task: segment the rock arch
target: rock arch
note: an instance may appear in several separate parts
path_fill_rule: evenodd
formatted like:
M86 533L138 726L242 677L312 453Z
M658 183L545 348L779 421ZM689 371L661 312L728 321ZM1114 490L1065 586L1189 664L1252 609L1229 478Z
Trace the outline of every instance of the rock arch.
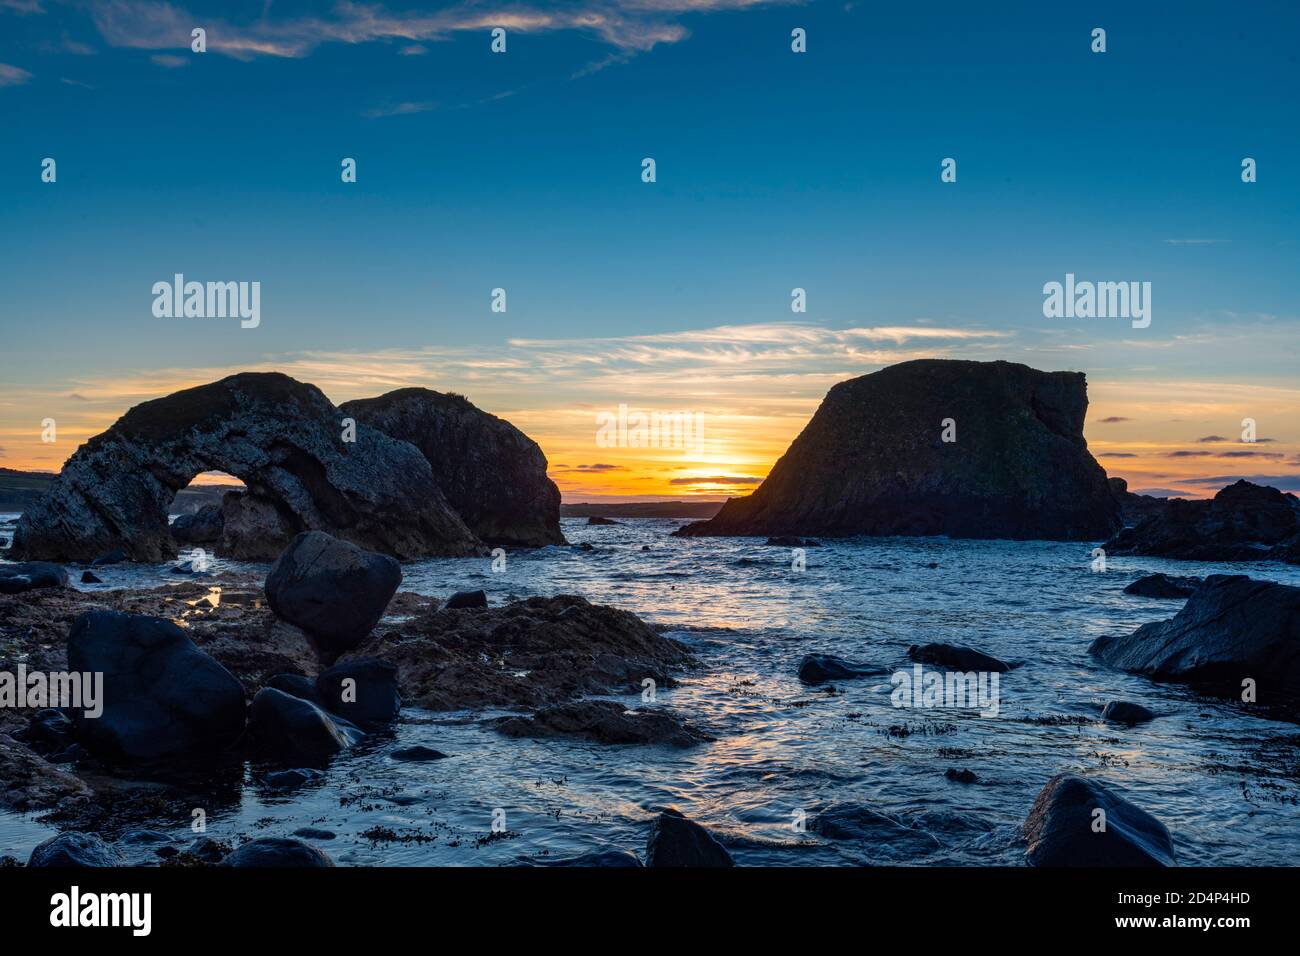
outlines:
M175 494L201 472L222 470L245 482L247 493L227 495L223 505L225 525L217 552L254 561L274 558L297 532L315 529L398 558L486 553L484 546L443 499L425 457L413 446L363 424L357 426L355 443L342 441L342 413L315 387L279 373L243 373L135 406L105 432L84 444L69 460L48 491L20 517L10 555L29 559L86 560L119 547L137 561L162 561L178 553L168 529L168 509Z

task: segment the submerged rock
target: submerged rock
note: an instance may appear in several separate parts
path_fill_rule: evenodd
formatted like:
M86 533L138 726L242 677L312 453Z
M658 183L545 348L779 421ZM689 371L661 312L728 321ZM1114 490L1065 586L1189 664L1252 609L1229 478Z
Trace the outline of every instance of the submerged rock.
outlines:
M401 581L401 566L390 557L365 550L319 531L298 535L275 563L266 580L265 589L269 604L276 614L315 637L323 652L336 655L363 642L378 622Z
M232 852L222 861L221 865L231 867L334 867L334 862L325 852L300 840L285 838L259 838L243 844Z
M1194 684L1211 691L1238 696L1245 680L1254 681L1260 700L1267 694L1294 699L1300 696L1300 588L1252 579L1243 575L1212 575L1188 598L1186 604L1171 620L1149 623L1126 635L1104 635L1093 642L1088 651L1112 666L1160 680Z
M346 749L359 741L364 734L345 720L335 718L314 704L272 688L263 688L255 697L250 709L248 731L260 749L282 758L304 757L313 758L327 757Z
M589 526L611 526L620 524L622 523L606 517L593 515L588 517L586 524Z
M103 583L102 580L90 571L88 570L82 572L81 583Z
M409 442L422 452L432 470L433 478L448 503L481 540L494 545L533 547L566 543L559 526L560 493L547 474L547 461L539 446L510 423L479 409L462 396L419 388L405 388L374 398L346 402L339 410L393 438Z
M1085 375L1074 372L1047 373L1009 362L915 360L834 385L813 418L752 495L730 499L714 518L678 529L676 535L947 535L964 538L1098 540L1120 528L1120 510L1102 469L1088 452L1083 432L1087 401Z
M973 784L979 781L979 776L969 769L960 769L950 768L945 771L945 778L951 781L966 784Z
M137 561L160 562L178 553L167 522L172 498L199 473L216 470L239 477L250 491L234 500L260 503L280 518L257 535L238 535L238 522L225 512L219 553L252 560L273 559L297 531L324 530L364 547L402 558L485 553L481 543L450 508L435 483L430 464L416 448L360 423L353 443L340 441L343 414L316 388L278 373L243 373L133 407L108 430L80 446L42 496L22 513L13 536L15 557L82 560L118 548Z
M915 662L958 671L995 672L1005 672L1012 669L1012 665L965 646L942 643L932 643L923 645L914 645L908 648L908 656Z
M1121 531L1102 546L1109 555L1133 554L1202 561L1243 561L1276 560L1300 564L1300 499L1277 489L1240 480L1219 491L1211 500L1171 500L1165 507L1134 526Z
M486 594L483 590L456 592L448 599L444 607L449 609L485 608L489 606Z
M1176 866L1173 844L1168 831L1160 821L1096 781L1067 773L1051 778L1037 797L1024 824L1024 834L1028 847L1024 857L1029 866L1114 867L1131 866Z
M769 537L764 543L768 546L773 546L797 548L815 547L819 547L820 543L814 539L810 538L803 538L792 535L780 535Z
M443 759L447 759L449 755L422 745L417 745L409 747L396 749L389 754L393 759L404 762L430 762Z
M803 657L800 662L797 675L801 681L808 684L818 684L830 681L882 675L890 672L888 668L870 665L856 664L835 656L820 654L811 654Z
M808 829L828 839L864 841L876 845L886 846L900 857L912 857L932 852L940 848L940 841L928 831L912 826L897 818L861 804L842 804L830 807L816 815L808 824Z
M1103 709L1102 716L1104 720L1131 725L1150 721L1154 719L1156 714L1143 706L1129 702L1121 701L1109 701Z
M372 727L390 722L396 719L400 711L402 702L397 685L397 669L394 664L373 658L359 658L337 664L317 676L316 687L321 701L327 709L362 727Z
M27 866L32 867L54 867L69 868L122 866L125 862L117 849L95 834L69 831L43 841L32 850Z
M70 712L80 742L97 755L110 761L149 761L207 753L230 746L243 733L246 701L241 683L219 663L194 645L178 626L160 618L99 610L83 613L74 623L68 638L67 664L72 672L103 673L103 713L97 717L86 717L82 708Z
M573 857L550 860L535 859L527 861L528 865L547 867L591 867L640 868L644 866L635 854L629 851L616 849L607 849L588 853Z
M676 810L664 809L652 824L647 842L645 866L650 867L731 867L735 865L729 853L705 828L686 818Z
M1124 593L1137 596L1162 599L1182 599L1187 597L1202 584L1204 579L1200 577L1182 577L1172 576L1161 573L1155 573L1140 578L1124 588Z
M67 571L58 564L41 561L33 561L10 564L0 564L0 594L17 594L36 589L66 587L70 584Z
M687 747L716 739L663 710L629 710L621 703L605 700L585 700L560 704L544 708L531 717L507 717L496 722L496 729L504 735L514 737L543 737L562 736L577 737L605 744L667 744L678 747Z

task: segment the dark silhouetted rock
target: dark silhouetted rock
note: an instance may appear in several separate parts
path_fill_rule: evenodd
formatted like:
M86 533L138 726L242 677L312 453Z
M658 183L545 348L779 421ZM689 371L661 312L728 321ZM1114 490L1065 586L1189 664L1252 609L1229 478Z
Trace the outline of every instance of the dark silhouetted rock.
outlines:
M305 840L331 840L336 839L337 835L333 831L312 827L303 827L292 832L292 836L299 837Z
M621 524L622 523L602 516L590 516L587 521L587 526L609 526Z
M107 431L81 445L43 495L20 516L12 544L17 557L83 561L110 549L121 549L136 561L161 562L178 553L167 522L172 498L200 473L217 470L239 477L248 489L240 515L223 514L223 537L217 551L239 559L273 559L298 531L324 530L361 546L401 558L485 553L483 546L448 505L435 483L428 461L414 447L360 423L354 444L342 441L344 415L316 388L278 373L243 373L133 407ZM241 531L247 513L257 505L278 515L278 524L260 526L257 535Z
M408 387L374 398L344 403L340 411L394 438L415 444L429 462L435 482L449 504L480 539L494 545L534 547L566 543L559 526L560 491L547 475L547 461L537 444L509 423L480 410L462 396Z
M498 731L510 737L547 737L558 736L577 737L605 744L666 744L678 747L689 747L714 738L668 713L654 710L629 710L620 703L604 700L585 700L560 704L542 709L531 717L510 717L499 720L496 725Z
M115 549L95 557L91 562L91 567L95 567L120 563L126 561L128 557L125 551L121 549Z
M1211 500L1171 500L1166 507L1133 527L1124 529L1102 546L1109 555L1145 555L1187 560L1214 561L1242 561L1277 560L1300 564L1300 499L1272 488L1240 480L1220 490Z
M279 674L273 676L267 681L265 686L273 688L300 699L309 701L321 707L325 706L317 689L317 684L316 680L300 675L292 674Z
M183 852L197 861L211 865L219 864L230 852L229 847L211 837L203 836L194 840Z
M103 583L102 580L90 571L88 570L82 572L81 583L93 584L96 583Z
M1102 469L1088 452L1082 430L1088 401L1082 372L1043 372L1008 362L917 360L834 385L807 426L751 496L730 499L714 518L680 528L675 535L945 535L964 538L1100 540L1121 527L1120 510ZM943 442L944 419L955 419L955 441Z
M176 517L170 526L170 532L174 541L183 544L207 544L219 542L222 537L224 522L221 504L209 504L190 514L184 514Z
M220 664L194 645L179 627L164 619L96 609L79 615L70 630L67 655L70 671L103 673L103 714L89 719L80 708L70 712L81 743L98 756L113 761L152 761L211 752L231 745L243 732L245 720L245 697L241 683Z
M810 684L818 684L830 681L882 675L889 672L887 668L868 665L856 664L835 656L820 654L811 654L803 657L799 664L798 676L801 681Z
M1037 797L1024 824L1024 833L1028 848L1024 856L1029 866L1106 867L1176 865L1170 833L1160 821L1096 781L1071 774L1061 774L1049 780ZM1104 811L1104 830L1100 830L1099 809Z
M95 834L68 831L46 840L36 846L31 853L28 863L28 867L50 867L69 868L122 866L125 862L118 850Z
M683 816L675 810L665 809L652 823L646 849L646 867L731 867L735 865L729 853L705 828Z
M797 548L816 547L820 546L819 542L811 538L804 538L792 535L779 535L770 537L763 543L768 546L773 546Z
M360 730L344 720L332 716L314 704L272 688L264 688L255 696L250 710L248 731L260 749L281 758L318 758L330 756L355 744L363 736Z
M1218 693L1240 695L1244 680L1253 679L1261 701L1267 694L1300 697L1300 588L1251 579L1243 575L1212 575L1188 599L1184 607L1170 620L1145 624L1128 635L1104 635L1095 640L1088 651L1112 666L1156 679L1194 684Z
M316 686L321 700L327 709L362 727L373 727L396 720L402 703L397 684L397 669L394 664L374 658L359 658L337 664L320 674L317 679Z
M396 749L389 754L393 759L404 762L429 762L448 758L449 755L422 745L417 745L410 747Z
M1192 592L1204 582L1202 577L1181 577L1157 573L1144 576L1124 587L1124 593L1137 596L1164 599L1183 599L1189 597Z
M979 776L969 769L960 769L950 768L945 771L945 778L951 781L966 784L973 784L979 781Z
M1157 497L1129 492L1126 479L1118 477L1109 477L1108 484L1120 506L1123 522L1126 527L1134 526L1149 517L1164 512L1169 501L1182 499Z
M334 863L326 853L300 840L284 838L259 838L243 844L222 860L221 866L238 867L334 867Z
M0 594L16 594L38 589L47 588L66 587L69 583L69 576L62 566L49 562L33 561L10 564L0 564Z
M965 646L940 643L931 643L923 645L914 645L908 648L908 657L916 662L951 670L985 672L1005 672L1012 669L1012 665Z
M447 609L487 608L488 604L486 593L482 590L457 592L449 598L444 606Z
M1109 721L1127 724L1134 724L1146 722L1155 719L1155 713L1145 707L1130 702L1118 701L1110 701L1105 706L1102 713L1102 719Z
M271 608L279 616L310 634L327 653L338 654L364 641L381 617L402 579L400 564L388 556L366 551L350 543L317 531L300 534L279 557L265 581L265 591Z
M270 788L282 790L290 790L299 788L313 782L320 780L323 775L320 771L310 768L295 768L281 771L274 771L266 774L262 781Z

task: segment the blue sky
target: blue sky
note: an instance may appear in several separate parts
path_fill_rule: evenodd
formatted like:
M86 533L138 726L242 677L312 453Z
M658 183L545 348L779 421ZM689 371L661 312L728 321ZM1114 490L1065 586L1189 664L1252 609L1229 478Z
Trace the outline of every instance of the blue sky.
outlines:
M578 456L590 409L667 400L714 415L721 442L699 473L764 472L832 382L920 354L1019 359L1042 368L1083 368L1121 433L1088 433L1096 448L1147 442L1143 460L1258 410L1294 457L1297 402L1300 175L1296 112L1300 10L1293 3L983 4L746 3L741 0L421 5L0 1L0 219L7 242L0 264L0 460L53 466L73 450L29 447L35 420L57 412L80 439L142 398L244 367L278 367L319 383L336 401L410 382L457 389L535 434L553 460ZM1139 332L1121 320L1045 320L1041 286L1065 276L1153 283L1153 325ZM149 287L179 271L191 279L261 281L262 324L154 318ZM208 29L208 53L189 51L190 26ZM790 289L808 289L808 313L791 315ZM506 25L507 53L491 54L489 30ZM358 183L340 183L342 157L357 158ZM508 290L508 313L489 311L492 288ZM40 182L40 161L57 158L58 183ZM942 158L957 159L957 183L939 182ZM1240 161L1258 160L1259 182L1241 183ZM1090 52L1090 30L1107 29L1107 53ZM790 52L792 28L807 30L808 53ZM641 183L640 161L654 156L659 181ZM1261 474L1300 471L1275 458ZM1183 415L1188 394L1207 401Z

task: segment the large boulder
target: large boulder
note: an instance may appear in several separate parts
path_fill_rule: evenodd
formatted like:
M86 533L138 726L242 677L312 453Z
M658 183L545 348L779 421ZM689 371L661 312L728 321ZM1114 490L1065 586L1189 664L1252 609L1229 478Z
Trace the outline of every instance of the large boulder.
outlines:
M235 743L245 727L245 698L241 683L220 664L194 645L180 627L165 619L94 609L77 617L68 638L67 665L72 672L103 673L103 711L99 717L88 717L82 708L70 712L80 741L91 751L110 761L153 761L213 752Z
M1193 591L1203 583L1203 578L1192 576L1185 577L1173 576L1162 573L1155 573L1139 578L1124 588L1124 594L1161 599L1184 599L1190 596Z
M647 843L645 866L650 867L731 867L735 865L729 853L705 828L681 815L677 810L665 809L652 824Z
M346 749L359 741L364 734L345 720L335 718L311 702L269 687L257 692L249 712L249 734L262 751L280 758L325 758Z
M1044 372L1009 362L917 360L834 385L807 426L751 496L729 500L714 518L678 529L676 535L946 535L965 538L1099 540L1121 527L1120 509L1100 465L1089 454L1082 430L1088 401L1082 372ZM944 441L945 420L952 419L955 441Z
M13 538L14 557L86 561L105 551L120 548L136 561L161 562L177 554L168 525L168 510L175 495L200 473L219 470L240 478L248 488L240 503L276 514L277 524L264 523L266 535L237 534L241 523L225 513L218 552L249 560L273 559L297 532L317 528L371 549L402 558L485 553L481 543L449 507L435 483L428 461L413 447L360 423L353 442L344 442L343 414L315 387L276 373L243 373L135 406L110 428L78 449L44 495L21 515Z
M401 566L389 556L367 551L317 530L297 535L276 562L265 581L265 590L270 607L280 617L310 634L325 653L336 655L361 644L379 621L402 579Z
M478 537L492 545L537 546L566 543L559 526L560 492L547 475L547 460L537 444L508 422L481 410L459 395L408 387L375 398L352 401L341 406L342 412L392 437L413 443L430 463L434 479L443 496Z
M1288 698L1300 698L1300 588L1250 578L1243 575L1212 575L1190 595L1182 609L1170 620L1145 624L1128 635L1104 635L1093 642L1088 651L1112 666L1160 680L1195 684L1208 690L1240 696L1245 679L1252 679L1261 700L1266 692Z
M1102 546L1109 555L1144 555L1189 560L1212 561L1242 561L1277 560L1300 564L1300 499L1277 489L1240 480L1220 490L1209 500L1171 500L1164 507L1136 525L1122 530Z
M122 866L125 862L117 849L95 834L72 831L67 831L40 843L33 849L28 862L29 867L69 868L110 867Z
M1006 672L1012 669L1012 665L966 646L941 643L930 643L923 645L911 645L908 650L908 656L915 662L963 672Z
M801 659L798 669L798 676L801 681L808 684L819 684L834 680L843 680L888 674L890 669L874 665L857 664L835 656L822 654L809 654Z
M1067 773L1051 778L1037 797L1024 824L1024 835L1028 845L1024 860L1029 866L1074 867L1174 866L1176 862L1173 845L1168 831L1160 821L1096 781Z
M0 564L0 594L15 594L37 589L69 586L69 576L62 566L50 562L34 561L8 564Z

